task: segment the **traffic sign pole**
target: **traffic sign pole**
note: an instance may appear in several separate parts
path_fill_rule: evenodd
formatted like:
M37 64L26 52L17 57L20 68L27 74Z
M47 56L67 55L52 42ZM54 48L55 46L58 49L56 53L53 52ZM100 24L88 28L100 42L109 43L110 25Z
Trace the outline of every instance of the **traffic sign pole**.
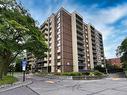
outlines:
M22 65L23 77L23 83L25 80L25 74L27 63L26 59L24 58L23 62L22 60Z
M23 71L23 83L25 80L25 71Z

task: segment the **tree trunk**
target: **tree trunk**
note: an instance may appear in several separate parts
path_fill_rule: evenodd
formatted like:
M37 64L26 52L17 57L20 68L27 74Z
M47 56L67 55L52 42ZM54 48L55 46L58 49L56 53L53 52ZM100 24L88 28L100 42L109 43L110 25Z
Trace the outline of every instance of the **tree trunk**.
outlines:
M4 64L2 63L0 63L0 79L4 78L3 77L3 73L4 69L3 70Z
M9 64L10 55L8 54L9 55L0 56L0 77L2 80L3 75L7 75L8 68Z
M9 66L14 60L19 53L17 53L14 57L11 52L7 50L6 49L1 57L0 55L0 66L1 64L0 69L0 76L1 78L4 74L6 76L7 75Z
M4 76L6 76L8 72L9 64L10 63L5 63L4 68Z
M4 67L3 65L4 73L3 71L4 76L6 76L8 72L8 70L10 63L10 59L11 55L10 57L9 55L5 57L4 62Z

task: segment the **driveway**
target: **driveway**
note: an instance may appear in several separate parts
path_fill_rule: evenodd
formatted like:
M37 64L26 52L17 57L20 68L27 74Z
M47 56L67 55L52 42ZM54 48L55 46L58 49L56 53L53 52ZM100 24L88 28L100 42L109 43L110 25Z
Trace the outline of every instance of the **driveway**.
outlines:
M47 78L35 76L30 75L30 77L28 74L27 79L28 80L32 80L33 82L33 83L28 85L19 87L14 89L3 92L0 93L0 95L127 95L127 80L124 78L107 78L99 80L75 80L65 79L53 78L47 77Z
M37 92L38 94L43 95L117 95L115 94L120 95L127 95L127 80L124 78L109 78L98 80L70 80L54 79L48 79L37 77L35 78L34 76L33 82L34 80L33 84L30 84L29 87L33 90Z

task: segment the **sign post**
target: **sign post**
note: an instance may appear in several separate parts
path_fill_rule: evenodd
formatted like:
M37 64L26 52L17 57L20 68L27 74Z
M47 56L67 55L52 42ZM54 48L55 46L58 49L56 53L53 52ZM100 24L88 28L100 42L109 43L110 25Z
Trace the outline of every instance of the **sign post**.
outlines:
M25 57L23 61L22 59L22 64L23 76L23 83L25 80L25 74L27 62L26 58Z

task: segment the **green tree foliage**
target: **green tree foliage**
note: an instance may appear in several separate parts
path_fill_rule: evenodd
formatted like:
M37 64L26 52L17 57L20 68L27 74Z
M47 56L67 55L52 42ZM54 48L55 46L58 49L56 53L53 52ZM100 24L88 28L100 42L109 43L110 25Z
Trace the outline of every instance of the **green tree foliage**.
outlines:
M16 72L21 72L22 71L21 62L22 59L16 58L16 62L15 69Z
M39 30L40 29L36 26L36 22L34 20L26 10L19 4L17 4L15 0L0 0L0 77L2 77L2 75L7 73L7 69L10 63L15 59L18 54L22 53L22 51L27 50L25 51L30 52L34 54L37 58L41 58L45 56L45 53L43 52L47 51L47 46L45 42L44 36L42 34Z
M117 54L120 54L121 56L121 60L123 64L123 67L126 71L127 69L127 36L122 42L120 46L118 47Z

